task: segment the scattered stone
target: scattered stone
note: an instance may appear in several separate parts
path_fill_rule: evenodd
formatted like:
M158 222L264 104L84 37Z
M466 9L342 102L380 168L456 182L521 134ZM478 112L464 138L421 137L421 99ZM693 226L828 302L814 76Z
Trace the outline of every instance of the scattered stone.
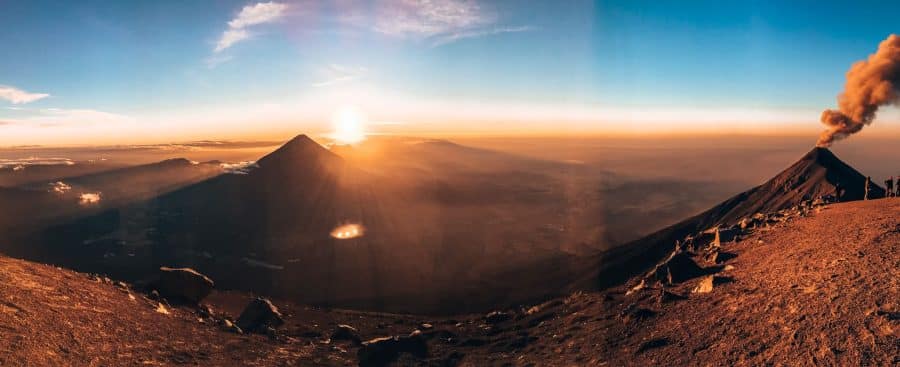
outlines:
M429 330L433 329L433 325L429 323L423 323L419 325L419 329L422 330Z
M208 305L204 304L202 304L198 306L197 311L200 316L208 318L213 316L213 312L212 308Z
M628 290L625 295L627 296L638 292L642 290L646 287L646 280L642 279L638 284Z
M485 321L490 324L495 324L509 320L512 317L508 313L500 311L495 311L488 314L484 317Z
M712 291L714 286L713 282L714 276L712 275L708 275L700 280L699 284L691 291L694 293L708 293Z
M339 324L335 329L331 336L331 340L344 340L351 341L358 344L361 340L358 334L358 330L351 326L343 324Z
M265 332L264 334L268 336L271 340L276 340L278 335L276 329L270 326L268 326L265 328Z
M161 314L167 315L171 313L169 311L164 304L160 302L155 310L157 312Z
M643 342L636 351L636 354L638 354L649 350L666 346L670 344L669 340L666 338L656 338Z
M642 321L650 318L656 315L655 311L649 309L638 307L635 305L629 305L620 315L624 323L628 324L634 322Z
M243 330L238 326L234 324L231 320L225 319L224 318L222 326L225 331L233 332L239 334L243 334Z
M732 281L732 278L729 277L709 275L700 280L700 281L696 287L692 291L692 293L708 293L712 291L715 285L726 283Z
M247 333L264 333L267 327L277 328L284 323L283 318L277 307L272 304L268 299L257 297L248 304L243 311L237 321L237 326Z
M412 334L408 336L400 336L376 338L363 343L357 354L359 361L359 365L363 367L376 366L386 366L395 360L402 354L409 354L418 358L425 358L428 354L428 350L427 345L420 334Z
M170 299L188 302L192 304L197 304L211 292L214 286L214 282L209 278L202 274L190 268L175 268L161 267L158 281L156 285L159 293Z
M660 289L660 291L657 297L657 303L660 305L680 300L688 298L681 295L674 293L668 291L664 289Z
M720 264L729 260L737 256L735 254L718 250L714 250L709 253L706 258L709 263L716 264Z

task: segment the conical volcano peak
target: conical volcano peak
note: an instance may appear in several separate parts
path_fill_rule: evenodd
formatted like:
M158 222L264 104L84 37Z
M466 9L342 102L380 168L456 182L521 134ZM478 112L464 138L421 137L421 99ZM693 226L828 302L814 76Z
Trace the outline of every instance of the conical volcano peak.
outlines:
M258 162L261 166L275 162L299 160L337 160L341 158L316 142L305 134L300 134L295 137L284 144L276 150L260 159Z
M825 147L815 147L807 153L801 160L804 161L811 161L823 163L830 162L840 162L843 164L834 154L831 150Z

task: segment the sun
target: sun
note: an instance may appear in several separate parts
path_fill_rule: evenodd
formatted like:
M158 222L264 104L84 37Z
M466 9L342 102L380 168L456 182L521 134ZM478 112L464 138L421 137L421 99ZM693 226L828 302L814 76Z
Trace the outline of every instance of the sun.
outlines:
M332 119L333 129L331 136L337 142L343 144L354 144L362 141L366 138L365 125L365 118L355 107L343 107L336 111Z

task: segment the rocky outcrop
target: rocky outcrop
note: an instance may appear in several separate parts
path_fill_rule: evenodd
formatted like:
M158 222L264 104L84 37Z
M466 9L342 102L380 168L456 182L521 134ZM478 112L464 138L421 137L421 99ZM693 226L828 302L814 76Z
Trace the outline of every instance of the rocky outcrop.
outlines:
M271 329L275 329L284 324L284 319L277 307L271 303L268 299L257 297L250 302L244 309L236 322L237 326L246 333L260 333L269 334Z
M156 288L162 296L172 301L197 304L211 293L215 283L209 278L202 274L190 268L177 268L161 267L159 270L159 277L155 284Z
M334 341L339 340L350 341L355 343L359 343L361 339L358 334L358 330L351 326L343 324L339 324L335 329L333 333L331 334L330 339Z
M428 353L428 347L421 333L415 332L407 336L400 336L376 338L363 343L357 354L360 366L367 367L386 366L396 359L401 353L407 353L419 358L427 357Z
M668 258L654 268L649 275L651 279L666 284L671 284L680 283L686 280L701 276L706 272L685 252L676 251Z

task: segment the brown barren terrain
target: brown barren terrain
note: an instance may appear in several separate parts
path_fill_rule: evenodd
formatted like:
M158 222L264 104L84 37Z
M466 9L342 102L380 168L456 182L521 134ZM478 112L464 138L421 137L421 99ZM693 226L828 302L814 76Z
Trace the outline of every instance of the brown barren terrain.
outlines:
M401 354L396 362L402 365L533 365L538 366L617 365L860 365L883 366L900 364L900 199L881 200L825 205L804 216L750 232L735 243L724 243L721 249L735 256L716 266L697 259L698 264L718 271L710 293L692 293L704 278L695 278L666 289L681 298L660 303L658 285L626 295L627 285L596 293L578 293L535 306L505 311L504 317L464 316L451 319L318 309L277 302L288 320L276 337L239 335L224 330L213 317L198 322L199 314L189 307L171 307L168 314L157 312L157 304L130 288L84 274L7 258L0 258L0 365L174 365L356 365L357 343L329 339L338 323L357 327L360 339L407 334L419 328L428 345L427 358ZM213 309L236 316L248 294L219 293L207 299Z

